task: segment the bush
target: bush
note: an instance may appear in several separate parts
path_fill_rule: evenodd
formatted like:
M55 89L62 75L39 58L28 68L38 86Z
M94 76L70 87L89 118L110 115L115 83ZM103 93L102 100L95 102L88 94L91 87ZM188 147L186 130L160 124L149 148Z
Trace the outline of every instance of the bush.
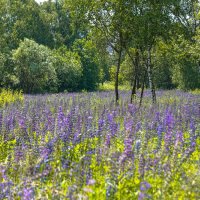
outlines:
M75 53L71 52L64 48L60 48L59 50L55 51L55 54L54 54L56 61L56 65L55 63L58 80L58 90L59 92L63 92L64 90L71 91L77 91L79 87L82 75L82 67L81 62L79 56Z
M57 78L55 69L54 65L55 61L54 57L52 55L51 50L46 47L42 45L37 44L36 42L28 39L25 39L24 41L20 43L19 48L13 51L13 59L16 65L15 69L17 77L18 77L19 81L19 88L23 90L26 93L35 93L52 92L56 92L57 88Z

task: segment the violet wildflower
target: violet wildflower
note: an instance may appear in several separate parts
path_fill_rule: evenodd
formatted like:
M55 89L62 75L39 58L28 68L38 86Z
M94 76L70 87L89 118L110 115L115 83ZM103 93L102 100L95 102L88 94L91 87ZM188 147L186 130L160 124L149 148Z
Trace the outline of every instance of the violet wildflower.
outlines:
M158 145L157 148L159 149L161 145L162 141L162 137L163 129L162 125L159 125L157 128L158 141Z
M137 140L136 140L135 144L135 148L136 152L139 152L141 145L141 140L139 139Z
M124 154L128 157L132 157L133 152L132 151L132 139L128 138L129 139L125 139L124 144L124 149L125 147L124 151Z
M151 189L151 186L148 182L144 181L140 183L140 189L141 191L145 191L149 189L150 187Z
M132 132L133 128L133 119L126 119L128 120L124 120L124 125L125 131L129 132L130 134Z
M111 139L110 135L108 134L107 134L105 143L106 147L110 147Z
M103 130L105 124L105 120L103 119L99 119L98 124L98 135L100 136Z
M93 185L97 182L93 179L89 179L87 184L89 185Z
M145 173L145 159L143 154L141 154L139 160L139 172L141 177L143 178Z
M33 200L34 198L34 192L32 188L24 188L23 191L23 199L26 200Z
M141 128L141 122L138 122L136 125L135 132L137 133Z
M146 195L144 193L140 192L139 193L138 200L142 200L145 199Z

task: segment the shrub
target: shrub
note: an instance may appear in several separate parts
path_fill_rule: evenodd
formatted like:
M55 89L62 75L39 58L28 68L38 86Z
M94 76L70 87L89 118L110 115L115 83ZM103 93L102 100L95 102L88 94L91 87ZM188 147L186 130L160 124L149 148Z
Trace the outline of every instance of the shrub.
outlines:
M19 87L26 93L40 93L49 91L52 92L56 92L57 88L57 78L55 69L54 64L54 58L52 55L51 50L46 47L42 45L37 44L34 40L25 39L24 41L20 43L18 49L14 50L13 53L13 58L16 65L15 69L17 77L19 78Z

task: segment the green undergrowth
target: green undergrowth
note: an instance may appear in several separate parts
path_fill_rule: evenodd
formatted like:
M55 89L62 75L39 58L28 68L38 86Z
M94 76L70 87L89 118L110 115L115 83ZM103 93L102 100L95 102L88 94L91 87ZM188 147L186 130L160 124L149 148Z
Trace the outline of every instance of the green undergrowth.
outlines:
M113 82L106 82L103 84L99 85L99 86L98 90L101 91L114 91L115 87L115 83ZM131 88L130 84L126 83L128 84L119 85L119 90L126 91L132 90L131 89Z
M9 89L0 89L0 107L4 107L4 106L17 101L22 102L24 99L22 92L23 91L13 91Z

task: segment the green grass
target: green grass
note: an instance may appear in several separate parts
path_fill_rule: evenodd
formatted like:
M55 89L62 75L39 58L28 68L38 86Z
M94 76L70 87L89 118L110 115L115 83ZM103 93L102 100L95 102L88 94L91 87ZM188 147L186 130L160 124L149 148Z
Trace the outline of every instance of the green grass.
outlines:
M99 90L102 91L113 91L115 88L115 83L113 82L105 82L102 86L102 83L99 87ZM127 84L119 85L119 90L127 91L132 89L131 88L130 84L126 83Z

